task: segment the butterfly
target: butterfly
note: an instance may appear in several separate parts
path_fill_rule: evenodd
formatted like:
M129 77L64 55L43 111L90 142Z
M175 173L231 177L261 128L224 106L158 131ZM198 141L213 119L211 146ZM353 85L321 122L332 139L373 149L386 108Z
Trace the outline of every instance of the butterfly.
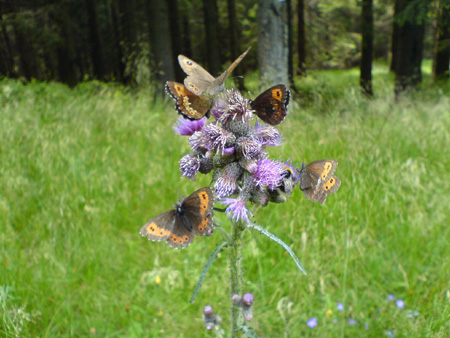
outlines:
M176 249L180 247L184 248L190 245L194 239L194 235L200 236L209 235L213 232L213 212L214 196L212 191L209 187L205 187L194 192L181 202L177 203L175 209L167 211L155 217L145 224L140 230L140 234L152 241L166 241L169 246Z
M303 192L306 198L312 201L318 201L322 204L324 203L328 195L337 191L341 184L340 179L333 175L336 170L338 163L337 161L329 159L314 161L305 166L302 162L302 168L300 171L300 188Z
M251 108L255 110L255 114L263 121L271 125L278 125L283 121L287 114L287 109L290 99L290 92L284 84L279 84L268 89L258 96L254 101L250 101Z
M166 91L175 101L175 108L180 115L191 120L196 120L200 119L205 116L209 117L209 112L212 105L211 99L205 95L201 95L199 96L195 95L190 91L182 84L170 81L167 81L165 87Z
M251 47L249 47L246 51L239 56L219 77L215 78L207 71L197 63L183 55L178 55L178 60L181 67L188 76L185 78L184 83L187 89L196 95L201 95L205 93L212 96L222 91L223 91L225 81L231 73L247 54Z

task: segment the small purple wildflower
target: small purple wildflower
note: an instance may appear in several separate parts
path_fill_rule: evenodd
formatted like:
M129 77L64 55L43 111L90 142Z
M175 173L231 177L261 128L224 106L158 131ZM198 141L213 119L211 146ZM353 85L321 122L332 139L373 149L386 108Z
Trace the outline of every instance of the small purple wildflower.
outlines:
M205 315L209 315L213 314L213 310L212 306L208 305L204 307L203 311Z
M337 310L342 311L344 311L344 307L343 303L339 301L337 304Z
M393 294L389 294L387 298L388 301L392 301L395 300L395 296Z
M202 130L205 125L207 120L205 117L198 120L192 120L186 119L182 117L178 117L177 123L173 128L175 133L182 136L190 136L195 133L194 132Z
M356 320L352 318L350 318L348 322L350 326L353 326L357 324Z
M241 296L237 294L233 294L232 297L232 301L235 305L239 305L241 301Z
M237 184L237 180L241 174L242 170L238 164L233 162L228 165L222 170L215 172L219 174L219 175L214 184L214 189L216 194L216 198L219 199L232 195L237 189L238 185Z
M262 155L261 148L261 144L258 142L250 138L246 137L241 137L236 140L236 144L238 148L242 153L246 159L250 160L254 160L258 159Z
M309 319L306 324L307 326L311 328L315 328L318 324L317 318L314 317L314 318Z
M215 315L212 306L208 305L204 307L203 312L203 317L205 324L205 326L206 330L210 331L220 324L222 320L220 316Z
M405 304L403 300L399 299L396 301L396 306L399 308L404 308Z
M247 201L237 198L238 199L232 198L224 198L223 200L218 203L220 203L224 205L228 205L226 211L228 215L231 215L231 218L235 221L245 221L246 223L250 223L249 216L251 216L252 215L250 211L246 208Z

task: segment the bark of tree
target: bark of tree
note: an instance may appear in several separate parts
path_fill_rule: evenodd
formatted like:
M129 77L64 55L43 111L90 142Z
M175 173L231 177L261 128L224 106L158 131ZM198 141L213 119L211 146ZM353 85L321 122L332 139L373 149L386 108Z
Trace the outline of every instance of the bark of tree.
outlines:
M154 67L153 71L157 79L162 83L157 86L158 94L163 92L163 84L169 80L173 81L175 78L174 64L172 56L172 48L169 24L169 17L168 8L166 0L163 1L159 0L151 0L149 3L149 17L150 39L150 43L153 59L150 64Z
M400 26L399 22L400 8L399 6L400 0L395 0L394 7L394 15L392 28L391 45L391 49L390 70L392 72L396 72L396 66L397 54L399 38L399 34Z
M117 80L125 84L129 84L131 81L131 77L125 74L126 66L124 49L122 45L123 37L120 20L120 16L117 1L113 0L110 3L111 9L110 7L112 25L112 29L114 36L115 58L115 68L114 72Z
M423 41L425 29L423 17L424 13L419 8L415 6L414 0L399 0L399 9L402 11L408 7L407 15L403 14L403 24L399 25L398 48L396 52L395 70L396 74L395 85L395 92L396 96L402 92L409 88L413 88L422 81L421 69L421 65L423 50Z
M240 32L241 32L239 23L237 19L236 5L235 0L227 0L228 20L228 27L229 43L230 57L232 61L236 59L242 51L240 47ZM240 91L245 91L246 89L244 83L244 79L241 77L235 77L234 80L235 84Z
M4 70L2 74L12 78L17 77L17 75L14 69L14 65L13 54L10 39L6 28L2 19L2 15L0 14L1 37L3 55L2 60L3 58L2 62L4 66Z
M209 72L214 76L218 76L221 70L220 51L219 37L218 36L219 20L217 4L216 0L203 0L204 24L205 28L206 48L206 58Z
M437 80L440 79L448 79L450 75L449 69L450 57L450 0L441 0L440 3L439 14L437 22L435 46L433 64L433 79Z
M294 52L293 41L292 12L292 5L291 0L286 0L287 21L288 37L288 73L289 87L295 91L294 74L294 69L293 58Z
M93 69L93 76L98 79L104 79L105 75L102 44L98 24L97 12L96 11L95 2L91 0L85 0L85 4L87 13L88 24L88 28L90 47L92 65Z
M259 77L259 84L261 88L281 83L288 84L288 40L287 11L286 4L277 0L258 0L258 67L260 72Z
M298 54L298 60L297 73L302 76L306 76L306 46L305 23L305 11L304 0L298 0L297 8L298 22L297 42Z
M366 95L370 97L373 96L372 83L372 70L373 48L373 36L374 32L373 25L373 0L363 0L362 3L361 25L362 39L362 52L360 70L360 83L361 91Z
M170 29L172 48L172 58L174 63L175 77L178 82L183 82L184 77L185 77L184 73L181 68L178 64L178 60L177 59L178 55L183 53L182 48L180 22L178 4L177 0L168 0L169 15Z

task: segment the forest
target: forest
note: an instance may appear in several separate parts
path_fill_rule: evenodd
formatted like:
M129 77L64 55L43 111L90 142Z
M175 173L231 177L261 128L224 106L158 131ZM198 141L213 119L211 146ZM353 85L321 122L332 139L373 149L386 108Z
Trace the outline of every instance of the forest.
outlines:
M450 187L450 0L257 0L0 0L0 336L5 337L361 337L450 337L450 257L449 253Z

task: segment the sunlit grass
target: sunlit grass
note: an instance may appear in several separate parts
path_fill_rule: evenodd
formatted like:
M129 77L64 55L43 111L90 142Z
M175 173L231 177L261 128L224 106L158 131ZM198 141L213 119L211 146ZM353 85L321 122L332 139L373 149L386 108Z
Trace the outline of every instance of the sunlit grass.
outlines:
M201 309L209 303L228 323L227 256L220 257L212 267L195 304L188 303L205 261L220 241L219 234L209 238L196 238L194 244L185 250L173 250L163 243L152 243L140 237L137 231L148 219L170 208L179 197L210 183L210 177L200 177L194 182L179 178L178 159L190 150L186 139L174 135L171 129L177 117L170 103L152 102L152 94L144 90L133 92L120 87L98 83L83 84L72 90L63 85L36 83L25 85L4 79L0 84L0 275L1 333L8 336L71 337L89 336L108 337L174 337L211 336L202 328ZM246 233L244 237L245 290L255 293L254 321L250 324L263 337L300 336L340 337L349 336L381 337L390 329L399 336L444 337L450 335L449 278L450 161L448 154L450 143L450 89L433 86L425 75L423 90L394 102L392 75L381 65L374 68L379 76L374 79L375 100L367 100L360 96L357 85L359 74L355 71L312 72L307 78L298 80L300 95L280 129L285 139L284 145L271 150L271 156L298 162L334 157L340 163L336 174L342 179L342 187L323 206L306 200L298 189L285 204L269 206L256 214L255 222L265 227L291 245L309 274L303 276L283 249L258 233ZM405 309L400 309L386 299L389 292L405 301ZM310 317L317 317L319 326L312 330L305 324ZM338 300L345 304L344 312L335 310ZM407 313L419 311L419 317L408 318ZM354 318L358 324L349 327L349 318ZM28 313L20 322L17 313Z

